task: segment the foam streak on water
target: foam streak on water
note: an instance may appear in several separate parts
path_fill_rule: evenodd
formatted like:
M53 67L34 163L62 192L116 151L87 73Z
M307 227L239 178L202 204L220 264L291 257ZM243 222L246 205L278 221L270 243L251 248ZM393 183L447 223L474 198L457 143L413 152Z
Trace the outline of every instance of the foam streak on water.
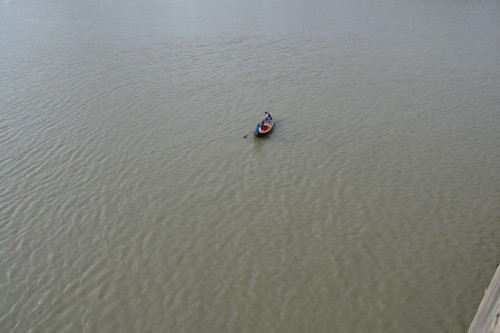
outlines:
M209 4L153 0L142 3L108 1L91 3L3 1L0 5L0 101L0 258L0 330L7 332L75 331L202 332L454 332L467 330L499 258L499 203L500 85L500 8L495 1L471 2L384 1L380 3L336 1L251 3L218 1ZM266 110L276 119L276 128L268 138L243 138Z

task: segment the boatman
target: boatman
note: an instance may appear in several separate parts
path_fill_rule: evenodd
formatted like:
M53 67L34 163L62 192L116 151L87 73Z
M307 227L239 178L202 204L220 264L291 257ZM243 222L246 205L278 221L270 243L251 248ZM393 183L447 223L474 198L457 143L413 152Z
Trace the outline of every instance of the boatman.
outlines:
M255 125L254 130L255 133L260 133L261 123L259 123Z
M269 112L265 112L266 116L264 120L267 121L271 121L272 119L272 117L270 113Z

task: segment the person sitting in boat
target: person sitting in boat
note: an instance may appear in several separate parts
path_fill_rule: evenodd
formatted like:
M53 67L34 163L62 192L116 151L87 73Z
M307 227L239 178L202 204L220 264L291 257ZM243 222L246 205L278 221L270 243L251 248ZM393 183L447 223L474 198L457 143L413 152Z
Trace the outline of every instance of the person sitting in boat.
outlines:
M270 113L269 112L265 112L266 116L264 119L266 121L271 121L272 119L272 117Z
M259 133L260 131L261 125L262 127L263 122L261 123L259 123L255 125L254 130L255 133Z
M260 127L262 131L267 131L269 127L268 124L266 124L263 120Z

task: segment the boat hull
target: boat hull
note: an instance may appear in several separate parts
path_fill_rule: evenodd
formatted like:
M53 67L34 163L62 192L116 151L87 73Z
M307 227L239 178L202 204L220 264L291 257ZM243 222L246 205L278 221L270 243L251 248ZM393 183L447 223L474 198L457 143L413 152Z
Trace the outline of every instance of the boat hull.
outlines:
M268 129L264 131L262 131L259 127L259 130L254 130L254 135L257 137L261 137L266 136L272 132L274 128L274 120L270 120L272 121L265 121L265 123L264 124L268 126Z

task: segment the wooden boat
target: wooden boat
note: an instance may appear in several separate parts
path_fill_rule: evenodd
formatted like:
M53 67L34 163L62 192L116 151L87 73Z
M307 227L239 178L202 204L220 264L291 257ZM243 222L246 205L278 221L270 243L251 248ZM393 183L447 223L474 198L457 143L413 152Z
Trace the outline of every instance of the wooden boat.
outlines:
M254 135L258 137L264 136L267 135L273 130L274 126L274 120L272 119L270 120L264 120L263 123L258 123L260 124L255 125L254 130Z

